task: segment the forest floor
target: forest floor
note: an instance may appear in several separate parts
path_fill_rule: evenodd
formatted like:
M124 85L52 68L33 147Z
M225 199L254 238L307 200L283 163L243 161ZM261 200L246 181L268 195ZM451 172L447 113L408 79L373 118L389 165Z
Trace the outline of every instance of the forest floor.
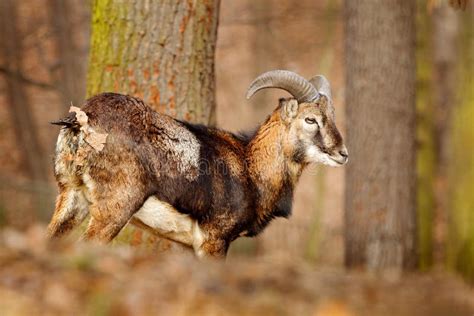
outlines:
M162 254L138 248L120 246L102 247L81 243L64 242L55 244L47 243L44 238L44 227L38 226L22 233L8 229L0 230L0 314L5 315L73 314L78 315L292 315L325 315L338 316L361 315L422 315L439 316L474 315L474 289L455 276L444 273L432 273L377 277L360 272L346 272L341 269L311 266L307 263L289 258L234 258L225 262L199 262L186 253L176 254Z

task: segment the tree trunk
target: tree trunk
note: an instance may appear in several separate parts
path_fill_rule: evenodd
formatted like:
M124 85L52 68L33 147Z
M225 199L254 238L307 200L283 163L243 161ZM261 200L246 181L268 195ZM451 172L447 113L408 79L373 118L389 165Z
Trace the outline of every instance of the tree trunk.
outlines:
M49 0L50 18L51 23L55 36L55 43L58 62L58 68L54 75L55 83L61 95L62 102L64 107L69 108L71 102L77 106L83 99L85 92L83 80L85 74L80 63L83 61L80 58L82 54L71 36L74 32L71 21L74 14L78 12L72 12L71 1L57 0Z
M44 217L47 206L47 202L42 189L47 182L47 165L44 159L44 154L38 136L38 130L36 126L34 117L29 104L28 95L24 85L25 81L22 68L23 58L22 54L23 50L21 37L19 35L17 16L17 9L15 0L4 0L0 2L0 37L2 40L0 47L1 58L5 64L4 69L4 76L6 89L7 101L13 128L15 133L15 141L20 153L21 165L20 174L27 177L29 181L27 189L33 192L33 198L36 214L24 214L22 210L16 210L18 214L23 214L15 217L21 218L18 222L19 226L26 227L30 223L34 217Z
M474 30L472 26L474 18L474 6L470 6L469 11L462 14L461 23L459 65L457 76L458 80L457 93L458 101L455 109L452 113L450 152L451 156L449 160L448 171L449 212L448 219L448 249L447 254L448 264L460 272L474 284L474 161L474 130L473 126L474 116Z
M437 262L445 262L446 235L447 229L448 191L447 170L452 147L450 146L451 134L452 113L456 103L456 87L459 86L458 75L456 70L459 54L459 23L458 14L445 3L436 7L433 12L433 51L434 82L433 89L435 112L435 134L436 164L434 226L434 260Z
M93 4L91 46L87 90L89 96L102 92L111 91L129 94L141 98L156 110L178 118L206 124L214 120L215 100L214 56L218 22L219 0L191 1L166 0L154 1L95 0Z
M19 30L17 29L16 8L15 0L5 0L0 2L0 37L3 41L0 50L7 71L4 72L9 109L16 136L16 141L21 152L21 157L24 171L24 175L28 176L32 181L46 182L47 176L45 164L42 157L44 157L42 149L40 145L33 115L30 109L27 94L23 85L24 77L22 74L22 51L21 42L18 38Z
M415 176L415 1L409 0L345 0L346 63L347 143L351 159L346 168L345 243L346 265L350 267L364 266L371 270L393 269L397 272L405 268L413 268L417 261L416 251Z
M274 66L280 64L279 57L274 48L274 39L272 33L272 17L275 13L274 6L276 1L266 0L253 1L250 5L253 20L255 24L253 27L252 49L254 58L252 59L253 79L265 72L278 67ZM247 250L247 253L258 254L263 254L270 249L280 249L285 247L284 243L290 239L286 233L289 225L279 225L279 223L275 223L270 232L261 235L256 238L242 238L238 241L240 245L244 243L246 247L241 247ZM252 116L262 118L267 116L269 112L269 108L273 108L276 100L267 93L259 93L252 98L255 105L251 108ZM293 246L291 250L296 250Z
M434 184L436 166L435 141L435 133L433 91L433 63L432 16L427 9L424 0L417 1L421 6L417 13L417 42L416 47L417 63L417 95L416 97L417 121L417 204L418 246L419 266L420 270L425 271L430 268L433 263L433 220L435 204Z
M157 111L168 114L177 118L198 123L209 124L214 123L215 95L214 57L216 40L219 8L219 0L191 1L168 0L156 1L94 0L92 11L92 29L89 68L87 83L87 96L109 91L127 94L141 98ZM147 234L143 235L141 231L129 228L119 235L118 239L135 244L141 244ZM169 248L169 244L161 247Z

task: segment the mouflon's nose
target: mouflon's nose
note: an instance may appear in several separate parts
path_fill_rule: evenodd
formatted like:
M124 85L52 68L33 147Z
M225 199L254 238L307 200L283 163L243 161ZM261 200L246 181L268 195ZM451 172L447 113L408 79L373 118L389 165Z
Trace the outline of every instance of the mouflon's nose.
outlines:
M344 146L340 151L339 149L339 154L345 158L348 158L348 152L346 147Z
M341 164L346 164L348 161L348 152L346 147L344 145L338 152L341 158L340 161Z

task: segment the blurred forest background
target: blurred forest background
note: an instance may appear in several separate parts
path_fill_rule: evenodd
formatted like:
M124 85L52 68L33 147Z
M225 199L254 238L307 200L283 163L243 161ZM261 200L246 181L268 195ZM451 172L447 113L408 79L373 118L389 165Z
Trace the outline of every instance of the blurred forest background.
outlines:
M0 262L0 275L8 275L11 260L27 260L4 249L47 248L41 236L53 210L57 191L53 176L52 161L58 129L48 123L64 115L72 104L80 106L89 95L105 91L127 92L141 97L161 111L194 121L210 123L231 131L251 130L273 110L283 91L268 91L247 102L244 97L248 84L259 74L270 69L290 69L308 78L323 73L332 84L338 126L346 140L352 164L367 152L365 167L380 166L371 151L391 151L362 142L358 145L356 135L364 129L375 138L383 135L388 144L405 122L416 121L413 137L400 144L398 151L414 159L413 182L406 184L414 197L408 197L407 217L396 217L403 211L395 208L394 221L399 233L414 237L409 263L402 263L405 268L444 275L439 279L412 279L396 286L364 283L366 296L350 301L356 312L380 299L393 308L410 300L410 296L391 299L373 294L384 286L385 293L400 293L420 285L423 298L411 302L423 302L437 294L447 306L421 311L431 315L445 315L454 308L460 316L474 310L473 291L466 285L474 279L474 4L462 2L437 0L391 1L379 6L378 1L286 0L235 0L205 1L207 8L200 12L204 27L198 35L181 30L176 42L195 44L174 55L178 61L159 66L160 73L144 74L138 79L118 62L110 69L102 66L110 62L110 51L129 46L139 52L128 51L129 65L146 68L167 54L160 40L147 42L148 33L139 31L140 27L165 28L164 24L150 27L146 11L162 2L130 1L134 13L125 12L112 1L52 0L0 0L0 197ZM292 218L278 219L258 238L239 240L232 244L228 260L240 262L257 258L291 258L293 263L275 269L283 274L295 275L296 288L304 287L304 270L293 271L295 261L302 266L342 269L345 265L358 268L357 259L347 248L358 249L351 244L351 230L370 229L373 222L361 212L355 220L349 213L357 196L358 174L341 168L314 166L305 171L297 188ZM407 76L413 71L413 79L391 87L395 99L413 101L413 110L389 109L379 125L386 133L377 133L376 126L363 120L370 110L355 92L368 86L382 91L388 68L378 78L364 77L350 57L359 58L349 36L359 36L347 26L364 17L356 8L366 2L373 8L365 17L382 17L367 24L367 28L385 30L381 23L401 16L382 16L393 8L407 5L399 11L408 22L407 43L413 42L413 60L409 61ZM161 283L167 274L182 273L192 266L193 291L209 286L205 266L181 259L176 271L162 263L148 265L128 253L90 268L87 259L98 255L73 251L74 269L97 269L102 272L109 269L127 274L125 266L138 265L138 270L161 269L155 283ZM316 310L304 298L300 311L326 315L353 315L340 303L361 289L344 286L358 278L327 276L327 286L323 276L310 272L311 291L326 291L333 285L336 300L323 300ZM119 236L118 247L130 244L141 251L145 243L155 250L173 248L171 244L136 230L128 230ZM275 275L275 293L269 301L262 297L264 309L237 304L236 309L251 312L276 311L270 308L288 290ZM110 308L112 299L97 293L88 298L92 314ZM181 91L201 105L206 99L213 104L215 88L215 108L182 108ZM272 264L251 266L240 263L239 268L253 272L242 282L261 277L256 271L270 271ZM72 296L66 307L52 295L44 304L58 309L81 308ZM206 81L182 70L197 67L211 79ZM358 52L383 65L384 57L368 50ZM113 45L105 47L104 35L125 35ZM192 64L185 56L188 51L201 53L206 56ZM50 249L39 260L66 260ZM243 294L228 294L235 299L220 301L224 304L250 299ZM210 302L194 296L186 309ZM31 277L43 275L48 270L40 265L32 269ZM395 174L411 173L403 165L393 165ZM466 284L451 276L445 278L446 271L459 272ZM214 55L213 30L218 27L214 66L210 64ZM217 279L232 273L216 266ZM383 97L374 96L369 103L384 105ZM18 298L14 293L3 289L3 297ZM385 314L391 307L382 307L371 312ZM395 47L392 54L403 54L406 47ZM99 277L99 287L114 287ZM396 315L407 315L407 309L392 310ZM137 289L150 289L149 284L134 284ZM173 313L189 313L189 309L177 310L169 305ZM137 18L133 28L122 22ZM159 79L171 73L177 76L167 81ZM157 53L153 56L142 55L144 49ZM171 10L176 18L181 18L179 9ZM68 292L59 285L51 291ZM211 311L222 314L218 303ZM77 278L75 270L65 277ZM125 277L130 283L138 274ZM65 286L76 294L75 285ZM203 35L202 42L190 39ZM347 226L353 219L359 226ZM160 83L150 88L152 79ZM21 314L30 310L14 310ZM429 291L438 287L439 293Z

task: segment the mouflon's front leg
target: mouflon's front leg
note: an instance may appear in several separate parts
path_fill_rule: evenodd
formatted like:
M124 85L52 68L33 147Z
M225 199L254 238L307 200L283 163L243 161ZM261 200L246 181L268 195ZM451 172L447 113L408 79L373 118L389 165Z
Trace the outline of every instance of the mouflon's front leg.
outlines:
M205 241L198 247L194 249L197 257L201 259L225 259L227 253L228 247L228 243L225 241L220 239L214 240L210 239Z
M227 237L226 239L227 233L226 235L227 229L221 224L216 226L216 224L212 222L208 223L204 223L196 224L194 232L194 242L193 246L196 256L202 259L206 258L213 259L225 259L229 247L229 243Z

